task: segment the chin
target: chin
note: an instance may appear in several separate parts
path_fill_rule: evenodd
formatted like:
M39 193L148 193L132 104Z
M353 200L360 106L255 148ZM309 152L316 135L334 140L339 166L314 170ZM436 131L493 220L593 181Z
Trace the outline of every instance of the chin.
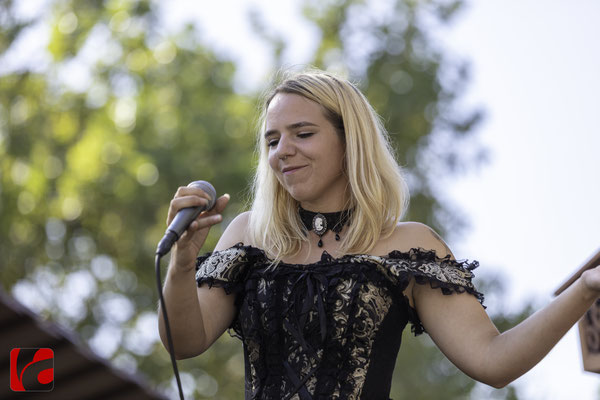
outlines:
M300 203L308 201L310 201L312 197L308 195L308 194L302 191L296 190L287 190L290 195L292 198Z
M309 202L314 202L320 199L319 194L325 192L320 188L316 189L314 183L305 183L301 184L297 184L289 186L283 185L284 189L289 193L291 197L300 203Z

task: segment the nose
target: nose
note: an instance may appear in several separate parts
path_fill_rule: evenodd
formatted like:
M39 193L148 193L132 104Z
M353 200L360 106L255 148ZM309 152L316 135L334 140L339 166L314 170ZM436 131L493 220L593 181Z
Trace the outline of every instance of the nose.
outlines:
M294 155L296 151L295 145L289 136L284 134L280 138L278 142L275 150L276 152L275 156L279 159L283 160L288 157Z

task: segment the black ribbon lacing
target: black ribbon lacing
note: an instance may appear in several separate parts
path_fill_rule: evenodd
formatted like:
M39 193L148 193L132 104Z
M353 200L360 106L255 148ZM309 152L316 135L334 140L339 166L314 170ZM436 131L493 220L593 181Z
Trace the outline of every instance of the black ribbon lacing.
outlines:
M294 338L308 354L311 357L318 357L317 353L317 349L310 345L306 340L303 333L311 310L316 308L319 320L320 338L322 343L324 343L327 335L327 323L325 305L323 300L327 295L327 289L329 285L328 279L325 275L312 271L308 270L299 275L291 287L290 298L293 299L284 310L284 315L288 316L283 322L286 328ZM307 373L305 377L301 379L289 363L285 358L283 362L287 375L294 386L294 390L287 395L284 400L287 400L297 393L301 400L312 400L312 397L306 388L305 383L316 371L318 367L314 368ZM306 293L298 293L299 286L306 283Z

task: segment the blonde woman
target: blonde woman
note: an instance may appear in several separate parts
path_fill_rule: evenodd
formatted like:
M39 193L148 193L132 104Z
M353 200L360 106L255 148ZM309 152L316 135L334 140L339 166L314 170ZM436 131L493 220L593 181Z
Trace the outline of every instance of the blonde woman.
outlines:
M258 140L260 157L253 188L254 198L250 211L241 214L230 223L212 253L197 257L211 226L218 223L230 197L220 196L213 211L202 213L173 248L164 291L178 359L201 355L229 326L244 343L246 374L246 399L388 399L394 365L404 328L409 322L416 334L426 331L443 352L459 368L474 379L500 388L534 367L600 295L600 269L586 271L580 279L552 303L509 331L500 334L482 307L483 297L473 286L471 270L478 264L455 260L445 243L431 228L419 223L400 221L408 202L407 186L390 149L387 134L371 106L354 84L325 72L309 71L286 76L265 99ZM167 225L181 208L207 204L207 196L200 188L180 187L170 204ZM160 334L167 344L161 315Z

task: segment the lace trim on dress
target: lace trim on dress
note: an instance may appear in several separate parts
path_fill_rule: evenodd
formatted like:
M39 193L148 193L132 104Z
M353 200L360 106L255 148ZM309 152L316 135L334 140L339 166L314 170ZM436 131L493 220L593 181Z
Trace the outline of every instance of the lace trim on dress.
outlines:
M384 256L378 256L362 254L355 255L349 254L336 259L324 251L320 261L308 264L292 264L281 262L274 268L268 269L272 262L261 249L239 243L231 248L206 254L198 257L196 267L196 280L198 285L206 283L210 286L222 287L228 294L242 292L248 274L252 271L264 273L268 271L284 274L288 271L309 270L327 268L326 277L333 278L340 272L340 268L332 268L336 265L344 268L360 265L373 265L390 281L396 285L398 291L403 292L413 277L418 284L429 284L432 288L441 290L444 295L466 292L476 297L483 307L484 295L477 290L472 282L474 275L472 271L480 265L477 261L455 260L448 255L439 258L434 250L425 250L421 248L413 248L406 252L395 250ZM409 306L410 321L415 335L425 332L415 309ZM408 305L408 298L404 299Z

